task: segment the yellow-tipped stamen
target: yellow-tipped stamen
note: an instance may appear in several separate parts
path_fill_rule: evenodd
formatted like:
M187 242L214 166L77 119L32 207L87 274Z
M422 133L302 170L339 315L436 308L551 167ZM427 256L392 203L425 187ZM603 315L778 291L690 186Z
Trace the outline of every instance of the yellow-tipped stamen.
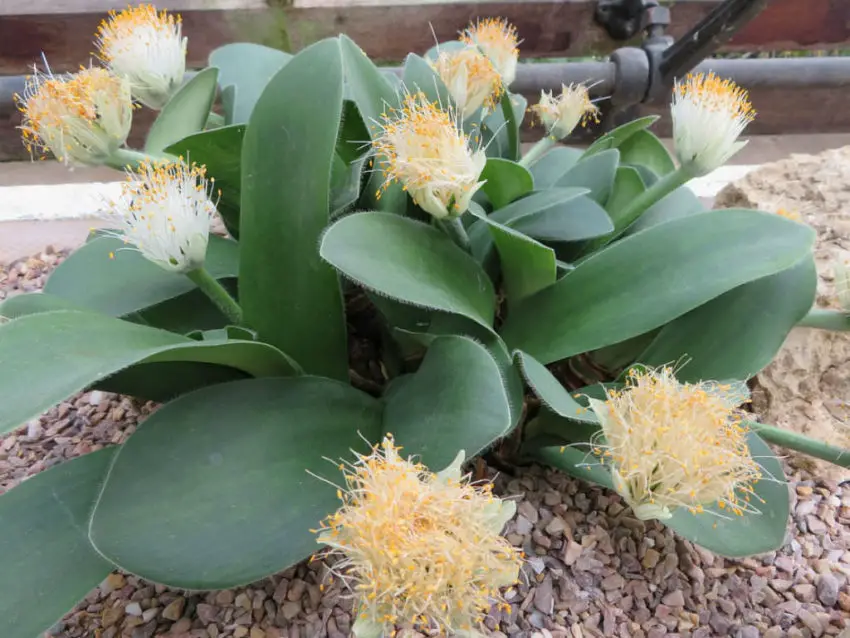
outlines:
M134 97L150 108L161 109L180 86L184 78L187 39L182 37L181 18L156 9L150 4L134 5L120 12L111 11L108 19L102 21L98 29L96 42L99 56L114 73L129 80Z
M113 235L136 247L146 258L167 270L179 273L187 273L200 269L205 259L211 223L217 208L211 197L212 180L207 181L205 168L180 162L163 161L155 163L142 162L137 171L127 171L128 181L123 184L121 197L110 206L109 213L112 219L117 218L122 228Z
M594 443L609 462L615 487L641 519L668 519L676 508L684 508L694 514L703 513L707 506L716 504L727 513L741 515L746 511L756 511L749 498L753 493L753 485L762 475L762 468L750 455L743 412L736 407L740 397L729 387L713 383L681 384L675 378L671 368L629 372L626 388L620 390L609 390L606 402L590 399L591 407L600 419L604 440Z
M492 63L501 77L503 84L508 87L515 79L519 52L518 46L519 42L515 27L502 18L488 18L468 27L461 35L460 41L470 46L477 47Z
M101 165L124 144L129 133L132 120L132 103L128 83L103 69L89 68L76 73L57 76L42 73L35 69L33 75L28 78L24 96L15 96L24 119L21 127L24 144L32 156L43 156L48 150L67 165Z
M553 96L552 92L542 91L539 103L530 108L537 117L546 130L549 136L557 140L564 139L578 126L586 126L591 122L599 122L599 108L592 103L590 98L588 88L582 84L562 85L561 95Z
M492 110L498 102L503 92L502 78L494 64L476 48L466 47L459 50L441 52L432 64L434 69L448 89L462 119L467 119L483 107L486 111Z
M748 123L754 119L755 113L746 91L729 80L723 80L713 73L703 74L689 74L684 81L675 83L671 108L676 153L682 166L696 176L704 175L718 168L747 143L737 140Z
M438 219L459 216L468 209L472 196L484 183L478 180L486 162L486 156L482 149L473 150L468 137L460 130L454 112L440 108L438 104L428 101L423 93L405 95L402 105L399 109L391 109L384 115L381 134L373 141L379 167L387 174L383 189L396 180L408 191L416 204Z
M516 582L521 564L521 554L499 535L506 521L514 515L515 504L494 498L488 485L473 485L460 472L462 453L448 469L435 475L422 465L402 458L389 436L367 456L362 456L346 471L342 507L325 521L318 541L345 558L334 566L335 573L356 593L360 606L353 633L359 637L390 635L396 625L406 623L437 628L447 633L476 626L493 603L505 604L499 589Z

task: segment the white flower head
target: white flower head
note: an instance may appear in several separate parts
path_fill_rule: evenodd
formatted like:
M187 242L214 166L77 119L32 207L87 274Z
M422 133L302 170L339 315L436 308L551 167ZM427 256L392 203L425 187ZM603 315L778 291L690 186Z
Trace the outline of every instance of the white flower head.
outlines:
M455 114L449 109L443 109L420 93L405 95L400 109L391 109L384 115L381 133L373 142L378 164L388 177L382 188L395 181L400 182L417 205L437 219L458 216L467 211L473 195L484 184L479 179L486 162L484 150L472 148L469 138L460 130Z
M446 86L456 105L462 119L468 118L482 108L486 111L492 110L498 102L504 90L500 74L493 62L475 47L465 47L458 50L440 52L431 65Z
M157 163L142 163L136 171L128 171L128 179L122 188L122 195L110 206L110 216L119 218L120 228L114 236L135 247L150 261L171 272L186 273L197 269L204 265L212 220L217 208L211 197L212 179L207 181L204 167L177 162L162 161Z
M582 84L563 85L560 95L554 96L552 92L542 91L539 102L531 108L547 131L548 135L555 139L560 140L566 138L578 125L585 126L591 121L599 122L599 108L592 103L590 98L588 88Z
M703 74L689 74L683 82L677 82L674 88L671 109L676 154L681 165L692 171L694 176L704 175L720 167L747 143L738 139L746 127L756 116L746 91L731 81L721 79L713 73Z
M492 63L501 77L502 82L506 86L510 85L515 79L519 54L517 33L515 27L502 18L489 18L468 27L461 35L460 41L470 46L477 47Z
M101 165L126 141L132 122L132 101L128 84L105 69L89 68L76 73L57 76L41 73L36 69L27 82L24 96L16 96L23 119L21 129L25 146L32 155L41 155L48 150L67 165Z
M515 513L515 505L492 495L492 484L473 484L459 472L460 458L444 473L434 474L421 464L401 457L390 434L368 456L358 455L355 463L341 463L345 484L338 492L342 507L324 521L317 540L343 559L335 565L333 573L355 592L359 608L353 634L359 638L394 635L394 626L403 624L439 629L449 635L471 634L493 603L505 605L499 590L517 581L522 560L520 551L499 535L505 523Z
M182 37L180 16L173 16L164 11L157 12L154 6L142 3L119 12L114 11L99 25L96 42L99 56L115 74L127 79L130 83L133 96L141 103L153 109L161 109L183 82L186 60L186 38Z
M753 485L762 475L762 469L749 452L743 412L736 407L741 397L732 387L709 382L694 384L680 384L669 367L658 370L631 370L625 389L607 391L607 401L590 400L591 407L600 420L604 439L596 442L592 450L609 464L616 490L632 508L639 519L669 519L677 508L684 508L694 514L703 513L706 506L717 504L721 511L740 516L746 511L757 512L751 501Z

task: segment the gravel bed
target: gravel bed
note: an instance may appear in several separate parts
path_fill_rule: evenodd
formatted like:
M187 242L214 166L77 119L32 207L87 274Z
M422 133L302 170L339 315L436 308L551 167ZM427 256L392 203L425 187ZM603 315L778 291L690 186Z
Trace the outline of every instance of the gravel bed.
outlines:
M788 465L794 514L785 546L777 552L745 560L726 560L678 538L660 524L637 521L616 494L583 483L560 473L536 467L518 469L516 476L497 475L496 492L518 500L518 513L505 530L508 539L528 555L521 584L507 593L511 612L493 611L485 620L488 636L527 638L571 638L609 636L644 638L729 636L734 638L850 636L850 485L818 480L802 469ZM351 603L336 586L321 587L326 567L320 560L298 566L247 587L217 592L175 591L119 572L110 576L49 632L51 636L98 638L303 638L348 636L352 620ZM0 493L26 477L70 458L124 441L156 406L96 390L75 396L0 440ZM49 248L39 255L0 268L0 297L40 288L49 269L64 257Z

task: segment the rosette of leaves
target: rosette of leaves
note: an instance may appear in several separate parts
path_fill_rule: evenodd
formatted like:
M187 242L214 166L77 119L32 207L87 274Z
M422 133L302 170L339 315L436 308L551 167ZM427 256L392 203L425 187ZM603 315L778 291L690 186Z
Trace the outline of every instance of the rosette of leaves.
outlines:
M570 395L570 389L612 378L634 362L652 364L690 358L680 376L696 379L746 379L768 363L786 334L810 307L814 292L811 229L773 214L740 210L709 213L686 188L675 189L634 221L620 215L629 203L675 169L645 118L610 132L586 151L557 147L527 168L520 164L519 131L524 98L506 92L497 110L473 122L487 143L486 185L463 221L473 246L467 253L431 224L398 185L375 197L383 177L369 168L372 127L386 107L399 104L398 77L376 67L354 43L343 36L314 44L294 56L252 44L230 44L211 53L210 66L184 85L162 109L146 140L145 154L188 157L205 166L221 192L218 207L231 236L210 238L206 270L236 296L245 324L234 327L188 278L162 270L114 238L95 234L52 273L43 293L16 296L0 305L1 405L0 432L8 432L80 390L101 389L165 403L123 443L54 466L0 496L0 633L11 638L28 638L44 630L117 567L165 585L196 590L234 587L270 575L308 556L316 546L309 529L338 506L333 488L307 474L334 472L324 461L380 441L387 431L431 468L446 467L462 448L472 457L519 430L528 406L525 387L545 405L525 442L524 453L546 461L559 445L589 439L598 425ZM787 517L787 500L773 496L766 505L771 514L720 537L704 527L676 529L723 553L737 555L742 535L758 539L747 551L771 549ZM403 65L402 82L450 105L449 95L424 58L411 54ZM351 355L365 339L381 356L367 365ZM224 124L207 124L218 91ZM576 470L559 456L558 467ZM547 364L570 374L553 375Z

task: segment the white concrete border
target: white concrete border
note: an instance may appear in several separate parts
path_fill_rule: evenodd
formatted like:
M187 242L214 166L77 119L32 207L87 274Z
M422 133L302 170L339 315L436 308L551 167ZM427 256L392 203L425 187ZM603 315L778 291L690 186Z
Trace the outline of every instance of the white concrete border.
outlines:
M97 217L105 202L120 195L120 182L95 182L85 183L15 186L0 187L0 221L62 221L86 219ZM707 198L713 197L726 185L741 178L759 166L757 165L738 165L723 167L705 177L693 180L688 184L697 196Z

